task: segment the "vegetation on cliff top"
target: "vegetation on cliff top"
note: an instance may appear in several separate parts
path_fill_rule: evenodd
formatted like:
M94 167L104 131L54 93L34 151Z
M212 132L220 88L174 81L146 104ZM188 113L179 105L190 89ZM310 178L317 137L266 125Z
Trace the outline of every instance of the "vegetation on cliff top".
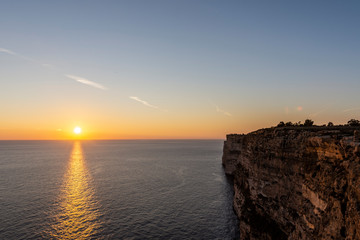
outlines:
M294 123L290 122L286 122L286 123L282 121L276 126L279 127L307 127L316 126L318 125L314 125L314 121L310 119L306 119L302 124L301 121ZM324 127L328 126L329 127L340 126L338 127L345 126L351 126L353 127L360 126L360 121L355 119L351 119L346 123L348 124L340 125L335 125L331 122L330 121L327 125L325 124L320 126Z

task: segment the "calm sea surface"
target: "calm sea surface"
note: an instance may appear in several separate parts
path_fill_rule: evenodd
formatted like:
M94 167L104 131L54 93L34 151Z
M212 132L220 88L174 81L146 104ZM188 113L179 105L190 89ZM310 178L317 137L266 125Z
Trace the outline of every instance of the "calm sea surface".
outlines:
M238 235L236 218L232 208L232 189L230 180L226 178L221 165L222 141L218 140L199 141L195 140L139 140L120 141L0 141L0 239L180 239L233 239Z

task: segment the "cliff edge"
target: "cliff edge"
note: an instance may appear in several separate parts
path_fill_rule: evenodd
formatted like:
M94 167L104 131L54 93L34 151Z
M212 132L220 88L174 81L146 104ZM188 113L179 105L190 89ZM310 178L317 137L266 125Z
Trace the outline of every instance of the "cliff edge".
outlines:
M222 162L226 173L234 177L234 209L240 221L240 239L360 239L360 127L284 127L264 129L244 135L230 134L224 143L223 156Z

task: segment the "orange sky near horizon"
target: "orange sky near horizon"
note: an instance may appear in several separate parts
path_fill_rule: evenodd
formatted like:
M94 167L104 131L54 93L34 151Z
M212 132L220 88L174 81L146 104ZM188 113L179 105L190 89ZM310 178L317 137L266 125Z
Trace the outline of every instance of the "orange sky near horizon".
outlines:
M81 118L80 113L76 116L78 120L70 121L72 114L66 118L64 111L61 117L43 115L39 117L35 115L30 116L25 120L17 119L11 122L10 115L7 124L0 120L0 126L7 126L7 128L0 128L0 140L54 140L77 139L225 139L227 133L241 133L251 131L263 127L263 120L259 121L254 121L250 118L238 116L227 116L220 114L210 112L201 112L190 115L156 111L150 112L147 111L143 112L134 110L128 117L122 116L95 115L91 116L87 111L86 117ZM81 127L82 131L79 135L74 134L73 130L77 126ZM275 116L273 116L274 121L270 119L266 126L271 126L272 122L276 123Z
M146 124L140 124L128 125L123 123L115 125L105 124L95 125L97 124L86 124L86 123L74 125L70 124L64 126L66 127L58 128L43 127L28 129L24 128L0 129L0 140L55 140L88 139L225 139L224 130L220 128L209 131L211 123L198 124L194 123L190 125L174 123L168 124L160 121L158 125ZM73 131L76 125L82 128L82 132L77 135Z
M56 140L89 139L226 139L226 134L237 133L247 133L262 128L275 126L281 121L303 122L307 118L315 119L315 124L325 124L330 120L335 124L343 124L353 117L352 111L347 112L339 117L338 113L325 113L320 116L308 114L313 111L299 106L282 109L275 106L269 106L261 112L250 107L241 107L238 111L232 110L231 117L213 110L213 106L205 104L203 108L196 106L192 109L179 109L175 111L164 111L145 107L137 103L131 108L123 108L117 111L101 106L95 106L91 108L86 104L72 104L64 98L64 104L55 111L50 111L46 108L36 108L30 111L26 108L21 111L10 111L0 119L0 140ZM76 126L82 127L82 134L76 135L73 131ZM197 108L202 110L197 112Z
M14 126L7 129L0 129L0 140L71 140L82 139L86 140L97 139L185 139L226 139L226 134L239 133L247 133L262 128L274 126L279 122L276 117L254 121L250 118L246 119L233 118L225 119L218 119L214 117L205 119L189 121L189 122L179 120L169 121L164 120L156 122L134 122L133 124L119 120L117 124L116 118L111 122L94 122L76 121L76 123L39 125L18 127ZM74 128L77 126L81 127L82 131L79 135L74 133ZM336 124L342 123L340 122L333 122Z
M161 109L150 108L136 102L125 102L116 106L112 103L95 104L97 102L82 102L77 100L80 94L88 90L85 86L83 90L80 84L78 92L75 96L56 96L56 92L53 97L58 98L57 103L51 106L45 104L47 96L36 101L32 101L30 105L26 102L19 102L11 108L6 104L0 102L8 111L0 119L0 140L54 140L77 139L225 139L226 134L237 133L247 133L262 128L275 126L281 121L303 122L308 118L313 119L317 125L325 124L331 121L335 124L343 124L352 118L357 118L353 111L344 111L339 108L332 111L318 111L316 105L284 107L268 102L263 102L247 104L243 102L232 102L229 106L231 114L224 114L206 101L187 106L179 104L168 103ZM73 129L77 126L82 127L82 133L78 136L74 134ZM110 90L108 95L101 98L112 98ZM173 110L162 110L169 109L172 104ZM83 97L91 99L88 95ZM88 89L93 93L94 89ZM69 101L71 97L74 102Z

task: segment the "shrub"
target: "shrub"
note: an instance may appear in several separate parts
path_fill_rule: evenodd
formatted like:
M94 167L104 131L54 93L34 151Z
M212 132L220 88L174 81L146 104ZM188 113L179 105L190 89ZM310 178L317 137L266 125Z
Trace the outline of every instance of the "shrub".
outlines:
M299 121L293 124L295 126L302 126L301 121Z
M286 124L282 121L276 126L279 127L284 127L285 125Z
M350 119L352 120L349 120L347 124L350 126L360 126L360 121L355 119Z
M313 126L314 123L315 122L310 119L306 119L304 123L304 126L309 126L307 127L312 126Z
M293 123L292 122L289 122L285 123L285 126L293 126Z

